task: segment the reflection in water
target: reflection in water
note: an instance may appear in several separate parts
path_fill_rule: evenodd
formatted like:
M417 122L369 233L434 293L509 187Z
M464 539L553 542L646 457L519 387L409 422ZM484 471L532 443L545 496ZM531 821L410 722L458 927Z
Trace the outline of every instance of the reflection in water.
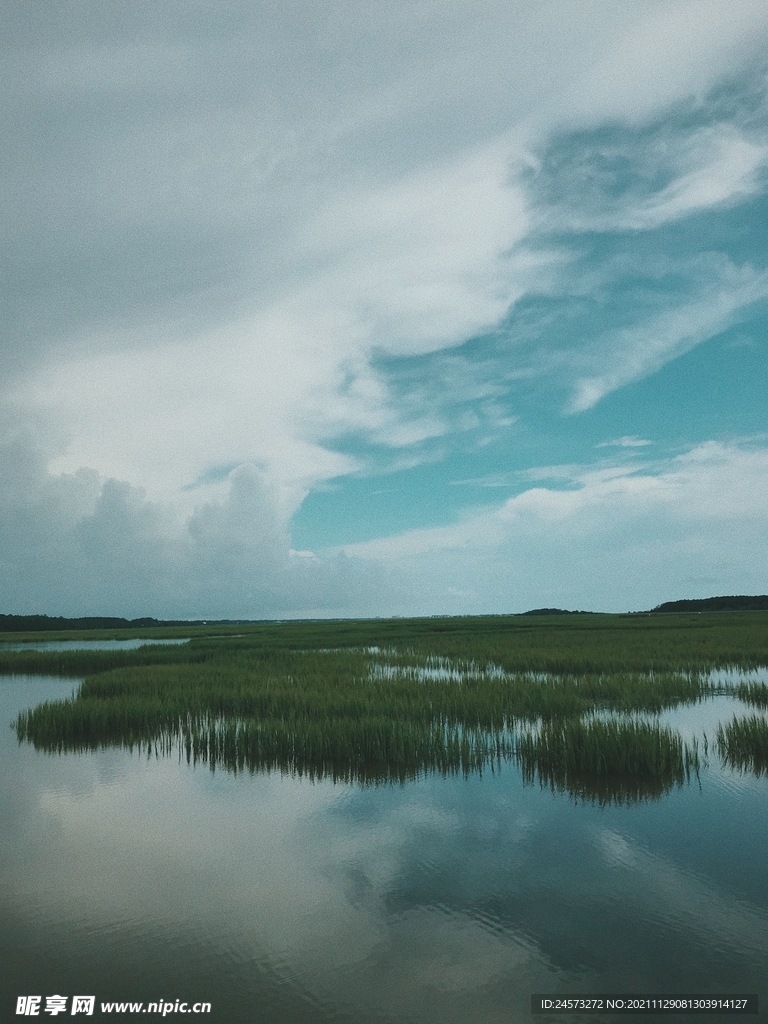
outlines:
M36 749L60 753L121 746L146 752L147 756L169 756L176 753L190 765L204 764L233 773L280 772L315 781L373 784L409 782L431 774L444 777L495 772L505 763L519 766L526 784L538 779L542 786L604 804L656 798L690 780L691 772L699 773L698 743L683 741L679 733L658 724L631 719L577 719L544 723L538 728L488 730L383 721L341 722L286 722L211 718L195 722L173 723L150 739L136 739L128 728L122 737L112 721L103 735L82 737L56 729L48 733L39 729L31 737L20 728L20 740L28 738Z
M660 797L674 787L689 782L692 770L698 778L700 765L697 742L684 742L678 733L658 724L636 720L609 720L593 719L585 723L578 720L545 723L538 731L526 731L520 736L516 751L516 758L522 769L524 781L532 782L537 777L543 787L548 787L554 792L566 792L578 799L619 804Z
M213 1002L210 1024L395 1024L505 1024L529 1020L531 991L767 991L768 904L763 872L768 849L768 790L760 779L736 792L722 787L719 760L700 768L701 785L671 789L663 799L630 806L575 804L567 796L523 784L517 771L421 778L406 785L352 786L285 775L193 771L182 761L113 748L43 758L6 728L0 739L0 994L10 1020L18 993L95 993L97 1000L197 998ZM42 683L0 680L0 721L9 722L23 707L70 693L71 681Z
M768 685L764 682L742 682L737 687L735 692L740 699L749 704L761 708L768 708Z
M749 717L735 718L725 726L719 724L717 732L717 745L724 764L743 772L750 772L758 776L768 775L768 720L755 715Z

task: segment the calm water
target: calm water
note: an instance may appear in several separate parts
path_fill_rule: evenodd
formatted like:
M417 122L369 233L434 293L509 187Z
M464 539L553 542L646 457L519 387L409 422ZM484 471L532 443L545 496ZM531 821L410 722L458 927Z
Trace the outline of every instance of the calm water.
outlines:
M403 786L371 788L308 782L277 775L237 776L114 750L52 757L18 745L7 723L30 704L71 694L74 682L40 677L0 677L0 949L3 1021L13 1019L17 995L92 994L100 1001L210 1000L216 1024L312 1022L529 1022L531 992L757 992L768 1009L768 781L721 770L715 757L698 782L655 802L603 809L523 784L515 768L469 780L432 778ZM718 718L729 718L735 702L719 698L665 716L681 731L713 733ZM112 1014L100 1019L154 1019Z
M0 642L0 651L59 651L82 650L130 650L151 645L175 645L189 642L188 638L175 639L154 639L136 638L125 640L76 640L54 641L41 641L21 643L6 643Z

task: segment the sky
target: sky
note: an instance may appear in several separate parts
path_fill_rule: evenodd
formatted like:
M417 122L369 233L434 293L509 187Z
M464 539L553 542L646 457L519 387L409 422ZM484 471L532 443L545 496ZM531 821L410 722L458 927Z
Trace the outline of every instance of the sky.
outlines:
M52 7L4 1L0 52L0 304L0 612L174 618L275 618L504 613L546 607L609 611L642 610L671 599L768 592L768 9L763 0L393 0L381 5L338 0L74 1Z

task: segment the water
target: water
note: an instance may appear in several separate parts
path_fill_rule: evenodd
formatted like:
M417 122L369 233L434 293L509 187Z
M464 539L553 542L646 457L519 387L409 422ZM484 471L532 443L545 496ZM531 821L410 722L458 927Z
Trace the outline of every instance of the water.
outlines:
M53 652L80 650L131 650L150 645L175 645L188 643L190 638L158 639L135 638L124 640L81 640L43 641L16 643L0 643L0 652L15 651L55 651Z
M480 665L474 662L459 662L454 659L438 657L428 659L427 665L417 664L377 662L372 667L371 676L375 679L391 679L403 677L426 681L436 680L457 683L482 677L501 679L514 677L517 673L508 673L498 665L488 664ZM733 688L742 683L768 683L768 672L762 667L755 669L738 670L730 669L721 669L710 672L707 677L716 687ZM528 677L545 683L553 677L546 672L531 672ZM367 648L366 653L379 653L379 648Z
M698 781L655 802L602 808L523 784L515 768L468 779L431 777L403 786L362 787L309 782L276 775L236 776L112 749L57 757L19 746L6 725L0 731L0 950L3 1020L12 1020L18 995L92 994L98 1001L94 1019L138 1019L131 1015L99 1014L101 1001L210 1000L213 1012L201 1019L229 1024L312 1024L397 1021L454 1024L529 1021L531 992L758 992L765 1006L768 1002L768 781L723 770L713 755ZM72 693L73 681L38 677L0 677L0 723L9 723L20 709ZM670 725L713 733L717 720L730 717L736 702L722 697L664 714Z

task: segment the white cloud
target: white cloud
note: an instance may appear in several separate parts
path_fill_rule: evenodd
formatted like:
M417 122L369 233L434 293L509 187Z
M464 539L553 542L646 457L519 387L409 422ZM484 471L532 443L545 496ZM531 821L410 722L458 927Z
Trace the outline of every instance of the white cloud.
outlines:
M698 131L688 144L692 152L686 155L689 163L693 165L657 195L636 210L628 212L623 222L628 226L642 228L655 227L681 218L693 212L740 200L760 190L758 171L764 168L768 157L768 146L753 144L730 126Z
M302 258L317 265L307 282L251 315L211 330L160 337L147 349L145 332L110 334L89 342L90 353L52 359L14 384L7 401L59 424L68 434L68 452L52 464L54 472L72 472L81 465L94 466L123 479L138 480L156 496L168 496L204 475L210 466L250 460L264 465L283 489L292 512L313 482L348 471L354 463L327 451L321 443L335 432L366 431L397 447L446 432L440 417L415 409L405 418L369 362L372 351L411 355L452 344L494 324L520 292L507 253L527 229L521 193L507 184L504 152L487 149L381 189L344 197L315 218L297 243Z
M571 412L582 412L594 406L606 395L631 382L647 376L704 341L717 335L743 318L752 305L768 296L768 272L755 270L748 265L738 268L721 261L715 268L700 265L710 279L705 287L698 285L696 298L670 307L640 326L623 328L611 333L587 347L586 353L574 352L574 361L593 362L599 369L576 378Z
M438 419L413 431L369 364L372 349L407 355L447 347L498 322L538 271L518 249L530 227L530 212L512 170L522 156L520 139L544 140L561 121L578 122L575 96L594 124L617 114L611 96L636 96L636 115L644 118L710 84L758 47L766 21L763 5L737 0L725 15L716 3L694 18L689 3L543 5L452 3L448 10L400 4L373 12L305 2L281 15L247 16L238 37L171 35L159 42L137 22L131 39L113 37L114 26L91 40L79 23L54 42L46 39L31 76L9 77L20 102L55 105L60 96L72 98L73 119L60 121L66 138L41 141L40 159L14 165L9 181L33 180L36 202L8 224L22 264L31 260L51 287L16 290L13 303L25 303L29 340L13 350L14 361L44 345L47 355L5 382L29 407L46 409L70 444L69 455L53 468L72 470L83 464L147 487L153 495L182 486L214 464L253 459L280 467L297 497L310 481L344 469L315 443L336 431L381 429L396 444L443 430ZM681 178L638 215L651 223L750 190L763 149L725 128L714 138L699 136ZM84 97L100 96L115 116L94 123L80 119ZM646 94L637 85L652 76L656 85ZM614 61L620 72L605 91ZM30 148L9 148L21 160Z
M619 610L648 607L670 598L763 590L768 561L763 528L768 514L768 448L710 442L665 462L591 467L552 467L531 473L538 483L499 506L466 514L451 526L417 530L353 545L321 556L293 552L278 489L258 467L243 465L231 474L220 499L201 501L188 516L168 504L154 502L126 483L99 480L92 471L52 477L30 449L19 443L2 451L0 482L2 602L22 611L46 611L51 614L153 614L159 617L249 617L522 611L529 607L553 606Z
M450 526L417 530L343 547L347 554L391 568L406 567L422 602L419 607L455 611L447 587L462 585L462 608L473 611L518 611L547 605L617 611L647 607L677 596L709 596L713 593L762 592L768 567L768 550L763 525L768 515L768 448L706 443L663 464L573 469L566 490L535 486L489 510L476 511Z
M649 440L640 438L633 436L624 436L614 440L599 443L596 447L600 448L607 447L636 448L644 447L653 443Z
M764 186L762 178L768 163L768 149L764 132L753 130L754 138L749 138L735 125L726 122L693 129L666 125L654 136L609 141L594 139L575 153L573 163L566 163L555 185L564 192L536 213L535 222L546 230L578 232L648 230L671 224L695 213L736 204L761 191ZM621 177L630 167L639 177L639 181L630 181L623 187ZM659 186L658 178L669 177L668 183Z
M761 0L751 0L725 5L716 0L680 0L674 3L654 2L631 6L631 18L570 88L567 96L558 98L561 108L551 114L571 123L578 119L587 124L594 124L596 119L640 124L667 104L693 97L701 98L717 77L729 77L746 59L761 59L768 27L768 13ZM604 6L599 14L607 14Z
M142 490L115 479L102 479L93 471L54 475L46 471L45 464L28 441L19 438L0 448L0 605L26 612L73 615L81 614L154 615L160 618L256 618L293 615L373 613L373 600L386 599L394 584L380 569L343 556L326 559L299 556L291 551L287 512L278 488L258 466L243 464L232 471L220 488L220 498L203 497L185 514L172 503L150 500Z
M353 311L370 343L396 354L415 354L459 342L477 331L495 324L521 292L507 254L527 233L528 221L522 190L509 182L509 151L499 145L475 151L446 166L428 168L389 186L346 195L329 205L307 230L306 244L332 266L314 282L310 305L332 304Z

